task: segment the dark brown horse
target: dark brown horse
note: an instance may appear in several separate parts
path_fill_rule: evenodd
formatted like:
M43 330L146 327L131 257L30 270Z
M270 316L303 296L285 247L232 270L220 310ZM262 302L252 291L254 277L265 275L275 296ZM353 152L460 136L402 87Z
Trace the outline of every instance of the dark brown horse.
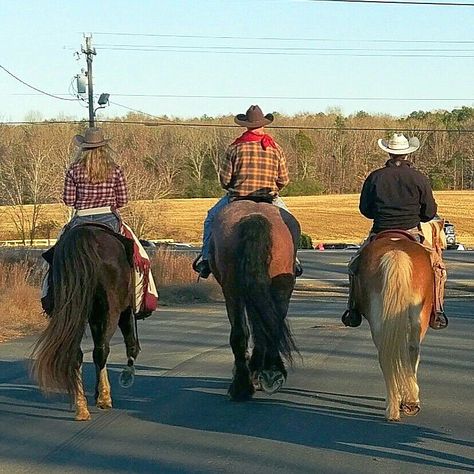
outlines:
M231 326L230 342L235 360L233 380L229 388L230 398L237 401L249 400L259 384L267 393L273 393L281 387L287 377L287 373L282 357L292 362L292 352L296 347L286 319L290 299L295 283L295 255L300 233L299 224L291 214L270 204L247 201L237 201L226 206L218 215L213 226L210 263L212 270L222 289ZM249 358L249 337L251 333L254 347Z
M33 353L34 360L32 371L43 391L64 391L73 397L76 410L76 420L89 420L90 416L83 387L81 371L83 356L81 342L88 322L94 343L93 358L96 369L96 386L95 393L96 405L103 409L112 408L112 403L106 365L110 349L110 340L119 325L126 345L128 364L121 376L121 384L128 387L133 383L134 371L133 365L139 351L131 305L133 292L129 249L126 241L104 228L93 225L81 225L66 231L55 246L51 277L54 304L48 326L39 338Z
M417 378L417 371L419 362L420 346L429 326L430 316L433 309L434 283L433 256L429 249L412 240L392 234L385 234L367 245L361 252L359 266L360 270L355 282L355 294L358 310L363 314L369 323L373 340L378 350L379 360L385 381L387 394L386 405L386 418L390 421L398 421L401 413L414 416L420 411L419 389ZM443 221L431 221L429 225L431 238L430 247L442 246Z

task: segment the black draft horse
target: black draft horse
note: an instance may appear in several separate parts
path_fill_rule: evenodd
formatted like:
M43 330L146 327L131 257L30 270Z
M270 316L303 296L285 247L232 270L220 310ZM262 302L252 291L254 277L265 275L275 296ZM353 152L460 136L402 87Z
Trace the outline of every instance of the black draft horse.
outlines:
M242 401L250 399L259 385L266 393L273 393L280 389L287 377L287 373L282 357L292 363L292 351L297 351L286 317L290 299L295 283L295 260L297 244L300 234L300 226L291 214L271 204L243 200L231 203L219 212L213 225L210 262L211 268L222 289L231 326L230 343L235 359L233 380L228 391L231 400ZM249 358L249 339L251 333L254 345L252 353Z
M106 365L110 349L110 340L119 325L125 341L128 363L121 375L120 383L128 388L134 381L134 362L139 352L139 343L136 335L131 304L134 289L130 259L131 243L103 227L94 225L81 225L66 231L55 246L52 269L50 273L50 289L53 293L53 305L48 326L41 335L34 349L32 372L44 392L65 391L74 399L76 414L74 419L81 421L91 419L83 387L81 369L83 358L81 343L88 322L94 343L93 358L96 369L95 401L98 407L104 409L112 408L112 403Z

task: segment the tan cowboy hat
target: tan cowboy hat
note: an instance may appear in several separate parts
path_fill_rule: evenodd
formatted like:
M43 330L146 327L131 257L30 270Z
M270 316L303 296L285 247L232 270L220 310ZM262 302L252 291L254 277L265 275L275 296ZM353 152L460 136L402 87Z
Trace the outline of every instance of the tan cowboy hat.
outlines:
M96 127L92 127L87 129L84 135L77 135L74 137L74 141L77 146L83 149L90 149L99 147L104 145L108 143L111 139L105 139L102 130Z
M273 122L274 118L273 114L267 114L264 116L261 108L257 105L251 105L245 114L239 114L234 117L234 122L239 125L244 127L251 128L259 128L268 125Z
M379 139L378 142L379 147L390 154L399 155L403 155L411 153L417 150L420 145L420 140L416 137L412 137L408 139L401 133L394 133L388 141L388 142L383 139Z

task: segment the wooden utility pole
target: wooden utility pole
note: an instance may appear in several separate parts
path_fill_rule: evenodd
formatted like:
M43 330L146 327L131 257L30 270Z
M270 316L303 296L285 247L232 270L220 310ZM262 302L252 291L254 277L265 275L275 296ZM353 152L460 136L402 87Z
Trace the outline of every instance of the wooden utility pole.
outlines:
M92 36L85 36L85 46L82 47L82 51L86 56L87 66L88 90L88 99L89 121L89 127L94 127L94 110L93 87L92 64L92 58L96 53L95 48L92 48Z

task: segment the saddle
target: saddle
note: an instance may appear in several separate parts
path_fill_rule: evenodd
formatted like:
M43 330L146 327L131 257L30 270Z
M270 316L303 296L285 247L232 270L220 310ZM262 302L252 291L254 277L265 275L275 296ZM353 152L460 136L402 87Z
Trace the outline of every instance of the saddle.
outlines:
M134 241L125 237L122 235L117 233L106 225L98 223L85 223L72 227L66 226L63 235L71 230L75 228L88 227L92 226L100 229L108 233L113 236L120 241L124 247L129 265L133 268L134 261L133 257L134 253ZM51 266L53 262L55 248L56 244L44 252L42 254L43 259Z
M399 229L389 229L391 230L382 231L372 236L371 241L377 240L381 238L403 239L407 239L419 243L415 235L405 230Z
M274 200L274 196L270 194L266 195L264 195L256 196L252 195L235 197L231 199L232 202L237 201L247 200L252 201L256 203L265 203L272 204L273 200Z

